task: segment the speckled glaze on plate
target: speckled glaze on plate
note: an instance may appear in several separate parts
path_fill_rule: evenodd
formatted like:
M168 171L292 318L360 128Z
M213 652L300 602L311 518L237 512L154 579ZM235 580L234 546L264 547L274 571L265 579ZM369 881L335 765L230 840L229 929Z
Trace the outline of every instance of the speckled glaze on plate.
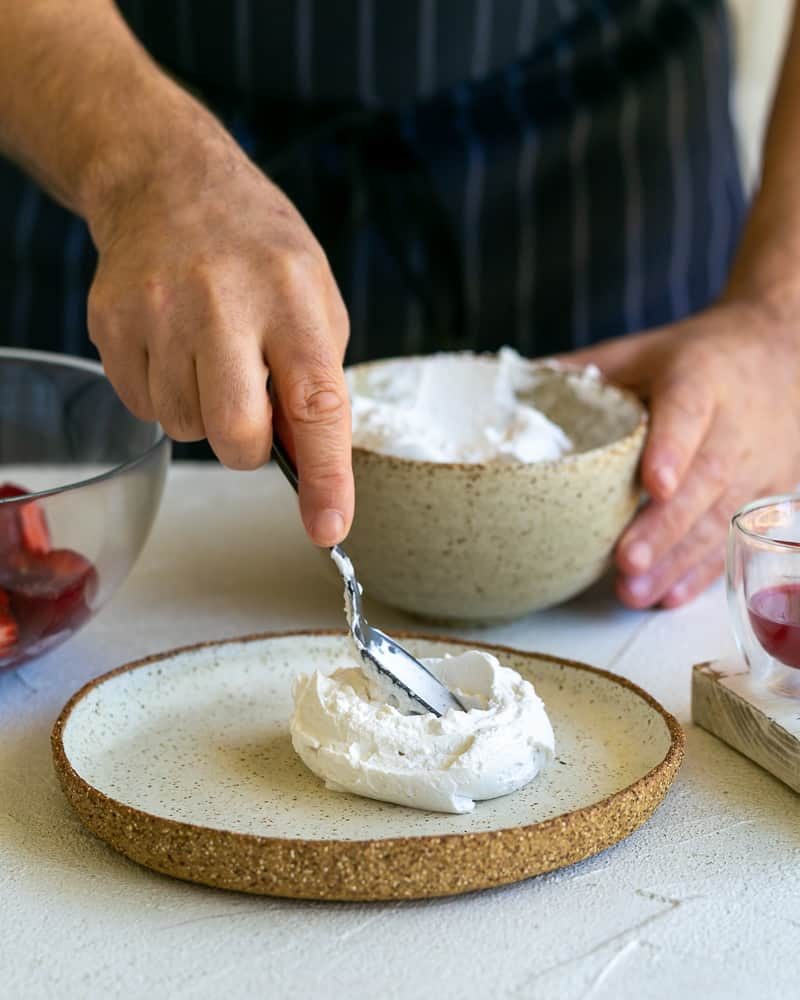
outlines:
M175 651L124 666L84 686L63 709L51 735L55 766L66 796L87 827L122 853L157 871L212 886L278 896L339 900L401 899L454 894L509 883L576 862L617 843L647 820L664 796L683 758L683 733L675 720L651 697L625 680L587 666L533 653L449 639L407 636L409 646L417 655L438 656L478 647L488 649L533 681L547 707L556 733L557 759L547 771L519 793L479 804L471 815L429 813L328 791L294 754L288 730L292 678L299 672L330 669L352 662L344 634L310 632L249 637Z

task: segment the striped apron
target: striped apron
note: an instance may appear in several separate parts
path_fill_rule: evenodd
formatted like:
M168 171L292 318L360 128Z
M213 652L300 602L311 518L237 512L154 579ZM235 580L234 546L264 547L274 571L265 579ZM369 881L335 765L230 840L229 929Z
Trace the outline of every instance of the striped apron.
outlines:
M493 349L508 343L531 356L563 350L681 318L709 303L721 289L745 211L729 102L732 60L724 0L205 0L121 0L122 14L156 59L214 109L250 155L288 192L324 246L350 312L352 333L347 360L450 348ZM96 258L84 223L54 203L10 163L0 161L0 343L90 354L84 308Z

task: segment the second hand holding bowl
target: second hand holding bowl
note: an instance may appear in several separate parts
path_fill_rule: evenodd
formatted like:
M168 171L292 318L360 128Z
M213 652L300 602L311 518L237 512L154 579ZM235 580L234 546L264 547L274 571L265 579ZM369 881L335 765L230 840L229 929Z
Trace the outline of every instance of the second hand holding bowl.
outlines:
M429 712L440 717L450 709L464 710L464 706L426 667L400 644L378 629L369 625L362 612L361 601L363 589L358 582L352 562L339 544L330 548L331 556L345 583L345 607L351 636L360 654L364 670L389 694L396 699L400 708L414 713ZM276 463L294 489L298 492L298 476L292 460L279 440L273 435L272 453Z

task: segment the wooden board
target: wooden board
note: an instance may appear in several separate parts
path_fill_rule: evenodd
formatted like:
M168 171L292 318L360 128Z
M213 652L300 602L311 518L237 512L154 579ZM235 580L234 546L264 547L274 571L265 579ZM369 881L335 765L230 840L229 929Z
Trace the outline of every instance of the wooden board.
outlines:
M694 667L692 681L692 715L694 721L767 770L796 791L800 793L800 699L781 696L754 682L745 664L733 659L698 664Z

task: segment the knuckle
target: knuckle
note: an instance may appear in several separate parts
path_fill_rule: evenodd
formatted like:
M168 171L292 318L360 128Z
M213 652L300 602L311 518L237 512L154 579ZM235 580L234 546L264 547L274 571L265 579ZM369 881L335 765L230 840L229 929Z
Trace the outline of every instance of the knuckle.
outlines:
M289 296L306 294L309 287L328 279L330 273L327 262L319 253L303 248L283 252L271 261L270 267L279 288Z
M288 255L288 265L289 273L296 274L299 278L306 279L310 278L316 280L329 278L331 274L329 263L322 249L315 246L299 249Z
M676 378L665 383L662 390L668 406L670 417L679 419L683 422L692 423L704 420L708 413L710 404L708 398L704 392L695 390L694 381L688 382L681 378Z
M722 457L708 450L701 450L696 459L697 471L704 484L714 489L723 490L729 485L729 474L727 464Z
M169 305L172 295L167 283L159 275L151 274L144 277L141 284L141 288L145 307L155 314L163 313Z
M673 544L685 535L691 524L691 518L688 511L676 505L670 505L662 511L661 519L662 525L662 533L669 543Z
M234 262L221 260L202 265L197 265L181 297L175 299L173 310L176 314L180 308L181 316L196 316L197 324L196 338L224 347L242 339L242 335L260 322L256 314L255 300L249 297L249 290L253 285L247 283L239 266Z
M203 257L192 262L188 267L184 288L190 292L193 309L203 320L206 325L213 328L223 319L226 309L225 283L220 272L216 272L211 262ZM182 301L182 305L186 307L187 301L186 296Z
M168 436L175 441L182 443L190 442L201 440L204 436L201 428L194 429L188 425L160 417L159 422Z
M185 283L195 295L199 294L203 299L207 298L214 299L219 289L236 269L235 260L225 256L212 256L206 253L198 253L186 265Z
M319 373L306 375L293 381L290 386L283 402L286 414L290 421L301 424L333 424L343 420L347 412L348 402L344 388L338 380L329 375Z
M724 542L727 533L728 517L726 509L721 502L717 502L704 514L690 535L691 547L692 552L697 551L716 551Z
M266 463L269 455L269 438L259 445L250 447L239 445L233 446L229 443L224 443L213 437L209 438L213 449L222 464L228 468L240 471L251 471L260 467Z
M333 316L332 328L334 332L338 343L343 352L350 338L350 320L348 310L337 289L337 293L334 297Z
M310 473L306 473L306 479L310 478L317 491L337 495L347 488L349 473L336 465L316 464Z
M184 442L198 440L204 436L204 428L200 416L181 393L173 393L168 404L160 406L158 412L159 421L168 435L177 441Z
M209 436L234 451L253 446L259 446L266 447L269 441L269 428L264 418L250 409L242 408L236 408L224 415L208 422L207 429Z
M234 471L253 471L265 464L265 460L255 458L238 452L229 456L224 459L220 458L221 463L227 468Z

